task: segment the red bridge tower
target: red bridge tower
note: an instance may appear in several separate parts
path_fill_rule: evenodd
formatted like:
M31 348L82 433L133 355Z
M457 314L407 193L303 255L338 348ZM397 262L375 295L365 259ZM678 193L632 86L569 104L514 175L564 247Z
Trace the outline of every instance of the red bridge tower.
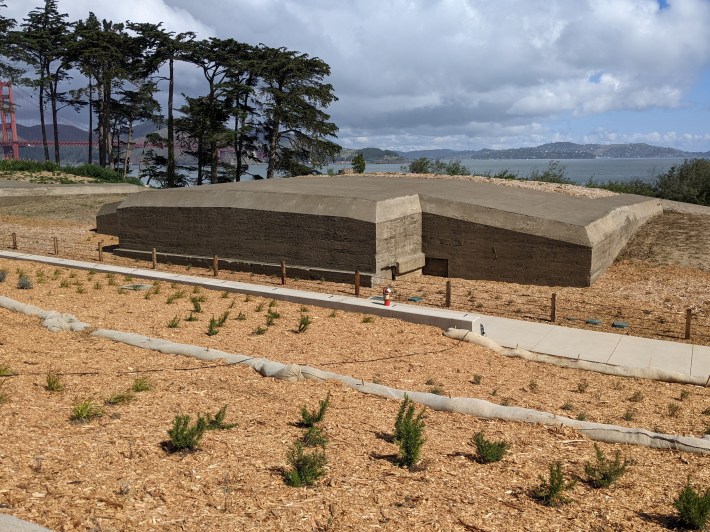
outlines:
M9 159L19 160L19 143L16 130L15 107L11 82L6 82L0 81L0 114L1 128L0 143L4 158Z

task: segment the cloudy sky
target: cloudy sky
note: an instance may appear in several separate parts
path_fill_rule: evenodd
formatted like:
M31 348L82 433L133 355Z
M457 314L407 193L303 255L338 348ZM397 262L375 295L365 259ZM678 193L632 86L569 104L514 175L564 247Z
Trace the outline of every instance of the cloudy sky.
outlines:
M162 22L169 31L195 31L200 38L214 36L295 49L323 59L332 67L331 81L340 100L329 109L340 130L339 143L354 148L369 146L405 150L431 148L473 149L530 146L556 141L588 143L644 142L694 151L710 151L710 0L163 0L58 0L59 8L73 20L85 18L90 11L112 21ZM180 90L195 95L204 90L200 72L182 67ZM6 0L5 15L21 20L38 0Z

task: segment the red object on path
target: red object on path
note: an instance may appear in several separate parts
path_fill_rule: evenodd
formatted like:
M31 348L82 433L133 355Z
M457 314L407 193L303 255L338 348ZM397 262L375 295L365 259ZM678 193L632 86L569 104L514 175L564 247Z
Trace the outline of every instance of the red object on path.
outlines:
M392 289L388 287L387 287L383 289L383 295L384 305L387 306L391 306L391 299Z

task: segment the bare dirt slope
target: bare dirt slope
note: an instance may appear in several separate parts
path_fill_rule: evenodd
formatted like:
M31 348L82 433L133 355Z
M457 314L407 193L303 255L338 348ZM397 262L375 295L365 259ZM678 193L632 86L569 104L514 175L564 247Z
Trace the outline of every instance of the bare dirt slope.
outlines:
M676 265L710 271L710 216L667 212L651 220L639 230L619 256L619 260L633 260L642 261L651 265Z

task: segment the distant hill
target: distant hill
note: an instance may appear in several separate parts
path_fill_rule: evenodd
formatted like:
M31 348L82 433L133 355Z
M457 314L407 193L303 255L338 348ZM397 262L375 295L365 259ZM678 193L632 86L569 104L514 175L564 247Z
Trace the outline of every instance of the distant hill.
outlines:
M370 147L356 150L350 149L344 149L341 151L339 159L346 162L352 161L353 157L358 153L362 153L366 162L373 163L401 163L406 162L407 159L397 152L390 150L385 150Z
M88 141L88 131L71 125L59 124L59 135L60 141L67 142ZM17 131L18 136L21 140L42 141L41 125L29 126L25 126L17 124ZM144 138L148 133L157 131L159 128L155 126L152 122L148 122L139 124L134 127L133 135L134 139ZM52 123L46 125L46 130L48 139L52 139L53 133Z
M672 148L655 146L643 143L623 144L579 144L568 142L546 143L536 147L517 148L500 150L486 149L471 151L457 151L444 149L436 150L422 150L403 152L397 152L409 161L422 157L447 160L454 159L502 160L509 159L586 159L609 158L689 158L710 157L710 152L688 152Z

